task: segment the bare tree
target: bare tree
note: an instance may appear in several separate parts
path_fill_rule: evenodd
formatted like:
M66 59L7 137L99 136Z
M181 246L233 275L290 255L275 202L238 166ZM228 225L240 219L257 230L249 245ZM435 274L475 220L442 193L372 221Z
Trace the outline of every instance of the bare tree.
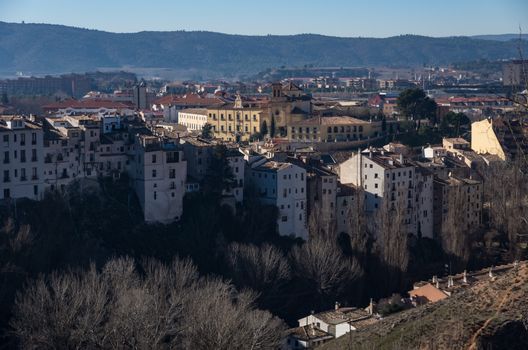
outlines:
M231 277L237 285L245 285L255 290L263 293L267 295L275 295L280 289L290 278L290 268L287 260L279 249L269 244L265 244L259 247L251 244L246 245L237 243L233 243L228 246L226 257L227 263L231 271Z
M454 184L447 187L447 211L443 220L440 240L443 250L450 256L450 265L459 268L465 267L470 257L471 243L472 234L477 227L468 224L467 215L469 202L466 200L465 187L460 184Z
M100 346L104 331L104 323L108 315L109 285L99 277L93 265L82 276L71 271L64 274L54 273L48 278L41 277L29 286L25 292L17 297L11 325L23 348L41 348L45 349L62 348L92 348Z
M283 322L266 311L256 310L254 306L255 294L249 291L237 292L232 285L219 279L199 278L195 266L188 260L176 260L169 266L153 260L145 260L137 270L134 260L127 258L110 260L100 273L92 265L88 271L69 271L62 274L55 273L48 277L42 277L32 282L24 292L18 295L11 324L14 334L19 340L22 348L51 348L152 349L184 348L189 349L274 349L280 345L284 327Z
M395 200L391 200L387 197L381 202L381 206L377 211L375 215L376 233L376 246L384 271L386 286L389 290L400 287L403 282L403 275L407 270L410 256L408 238L409 234L409 230L407 226L410 222L409 209L404 199L403 192Z
M528 234L528 177L526 173L527 168L521 158L516 160L491 165L484 170L484 189L483 193L484 199L484 205L488 212L490 227L498 231L507 235L509 243L510 253L513 258L518 258L516 249L519 236Z
M318 294L334 296L349 283L358 279L362 273L362 269L355 258L347 259L343 255L336 243L336 240L326 239L323 237L315 237L302 245L294 247L291 253L291 258L294 270L298 275L312 282Z

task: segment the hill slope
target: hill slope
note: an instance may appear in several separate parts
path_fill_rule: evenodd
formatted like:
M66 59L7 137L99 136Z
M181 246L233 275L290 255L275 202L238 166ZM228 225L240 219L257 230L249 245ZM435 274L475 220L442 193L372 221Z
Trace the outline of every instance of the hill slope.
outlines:
M349 349L353 350L388 349L508 349L528 349L528 267L526 261L518 267L500 276L494 281L489 280L477 283L466 290L436 303L402 312L388 317L371 327L359 332L353 332L352 337L345 336L321 346L320 350Z
M306 34L287 36L253 36L231 35L209 32L160 32L114 33L56 25L40 24L20 24L0 22L0 69L3 73L19 71L30 73L59 73L75 71L87 71L105 67L120 68L124 67L141 68L153 67L195 71L220 75L234 75L255 73L269 67L314 65L319 66L417 66L425 64L445 64L480 59L490 60L517 57L516 43L474 39L466 37L434 38L408 35L386 38L345 38Z

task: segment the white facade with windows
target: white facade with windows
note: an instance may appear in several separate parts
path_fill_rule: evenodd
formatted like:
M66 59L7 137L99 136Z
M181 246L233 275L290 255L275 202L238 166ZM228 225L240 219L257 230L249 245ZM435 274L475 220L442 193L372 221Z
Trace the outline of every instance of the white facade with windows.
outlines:
M266 204L275 205L278 209L278 231L280 235L299 237L306 240L308 237L306 214L307 198L306 191L306 170L293 164L263 160L255 162L251 167L248 179L254 186L261 201Z
M167 142L155 136L138 135L135 149L133 165L130 174L144 214L144 218L146 222L168 223L179 220L183 212L183 200L186 190L187 165L183 157L183 152L173 143Z
M366 151L360 154L356 154L340 165L339 170L341 182L345 184L351 184L362 187L365 195L365 209L369 212L373 213L381 208L384 200L389 201L389 208L394 208L397 206L404 206L405 214L404 223L409 233L417 234L417 226L416 222L417 218L416 209L417 206L415 194L415 166L405 161L402 155L398 155L391 153L372 151Z
M178 123L182 125L186 126L189 131L201 131L203 127L207 122L207 109L186 109L178 112Z
M0 118L0 126L1 156L0 167L1 171L0 186L0 199L19 198L40 199L44 191L43 184L42 168L43 162L43 132L41 127L37 124L21 117L13 116L5 116Z

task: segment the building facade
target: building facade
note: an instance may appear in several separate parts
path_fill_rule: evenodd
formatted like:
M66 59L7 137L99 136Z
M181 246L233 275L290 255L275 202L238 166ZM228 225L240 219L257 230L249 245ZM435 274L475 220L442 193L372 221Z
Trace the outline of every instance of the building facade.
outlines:
M306 240L308 237L306 211L307 202L306 191L306 171L302 168L296 165L288 163L269 161L264 159L261 161L256 161L248 170L248 180L254 187L262 203L276 206L279 212L277 225L279 234L281 235L298 237Z
M181 110L178 114L178 124L184 125L190 131L201 131L204 126L207 122L207 109L189 109Z
M43 132L41 127L37 124L29 120L16 116L5 116L0 118L0 133L2 153L1 167L0 199L21 198L40 199L44 191L43 184Z

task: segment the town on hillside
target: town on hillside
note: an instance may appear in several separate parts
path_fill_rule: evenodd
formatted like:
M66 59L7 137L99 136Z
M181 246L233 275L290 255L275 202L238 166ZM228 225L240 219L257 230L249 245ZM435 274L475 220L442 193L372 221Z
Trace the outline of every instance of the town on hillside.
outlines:
M474 284L489 282L526 264L528 253L528 120L528 95L520 68L526 61L505 61L501 78L445 67L423 67L406 76L400 71L366 69L347 77L345 68L314 68L314 76L296 76L296 69L273 71L273 81L167 81L139 79L132 73L91 73L0 80L0 211L6 264L0 259L7 281L13 281L13 288L1 302L11 305L24 277L60 269L58 248L80 267L92 266L92 281L105 281L107 270L131 279L118 288L134 285L148 295L152 285L187 271L189 280L177 282L180 293L208 300L234 300L227 306L248 317L258 308L272 311L266 320L240 318L241 324L267 324L270 348L311 349L346 336L352 338L389 317L469 292ZM38 344L23 321L33 299L18 299L12 322L10 311L0 316L26 344ZM6 261L31 257L37 250L47 270L29 264L21 274ZM142 261L137 267L120 257L128 255L138 259L151 255L166 263L179 257L169 268ZM174 308L168 286L158 314ZM201 304L194 301L192 315L207 316ZM220 282L197 276L215 274L231 282ZM114 260L96 260L100 248ZM127 312L111 308L109 320ZM202 333L193 333L192 343L207 339ZM86 256L71 248L86 246ZM166 338L176 342L177 336L167 331ZM233 283L240 294L234 292L224 283ZM29 251L32 242L46 242ZM217 313L219 303L207 306ZM62 344L71 348L71 339ZM133 307L123 300L123 308Z

